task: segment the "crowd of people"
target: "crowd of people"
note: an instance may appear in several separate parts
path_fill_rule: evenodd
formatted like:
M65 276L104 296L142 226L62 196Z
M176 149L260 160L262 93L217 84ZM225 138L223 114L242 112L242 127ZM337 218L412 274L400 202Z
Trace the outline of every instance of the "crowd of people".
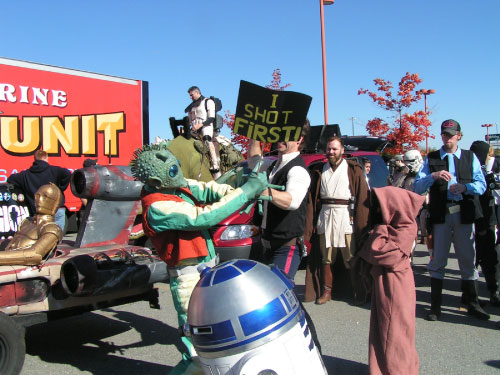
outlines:
M320 306L331 299L332 281L331 266L337 257L342 259L352 278L353 298L358 299L358 285L363 285L371 295L372 315L370 329L370 373L418 373L418 358L415 348L415 286L411 266L412 254L420 236L420 242L427 244L430 255L428 267L431 290L431 307L426 320L433 321L441 319L442 294L447 263L452 243L459 263L461 280L462 302L471 316L484 320L491 318L478 296L478 266L480 266L486 282L491 306L500 307L499 288L499 261L500 237L498 230L500 184L497 179L500 168L500 157L495 157L493 149L485 141L475 141L467 151L458 147L458 143L462 137L460 123L450 119L441 124L442 147L423 158L420 150L409 150L401 155L395 155L389 165L388 187L370 189L359 165L342 159L343 147L341 139L331 138L327 144L326 155L329 161L323 167L312 170L310 232L320 237L311 252L306 275L306 302L314 300ZM354 209L349 211L350 199ZM366 277L368 269L371 277Z
M304 168L298 158L298 148L292 148L294 153L287 157L290 143L282 143L278 147L280 157L270 168L270 182L284 184L292 192L284 202L279 196L282 192L268 190L270 194L278 199L266 202L268 215L270 208L295 212L295 223L305 223L302 231L295 227L295 232L280 236L281 242L288 245L284 251L278 247L269 246L269 235L265 235L263 241L269 257L293 278L301 254L291 248L303 231L306 241L313 244L307 264L305 301L323 305L332 299L332 266L338 259L350 273L354 300L362 303L371 297L372 315L370 330L370 373L418 373L418 358L415 348L415 287L411 265L412 253L418 241L427 243L431 257L428 266L431 290L431 307L426 319L433 321L440 320L444 277L452 243L459 262L463 303L471 316L484 320L490 318L478 296L478 265L484 274L492 306L500 306L498 283L497 227L499 184L495 182L495 168L500 169L499 158L495 158L488 142L475 141L469 150L459 149L458 143L462 136L460 124L454 120L445 120L441 126L442 147L423 158L420 150L409 150L391 160L388 187L370 189L366 176L368 167L343 158L344 149L341 138L333 137L326 142L327 163L311 170L308 208L303 209L304 191L309 179L306 173L298 177ZM286 177L272 178L292 160L295 162L286 169L288 178L297 184L288 184ZM289 212L282 217L273 211L271 218L281 218L272 225L279 226L282 218L292 217ZM250 153L252 159L261 152L253 141ZM291 228L288 221L284 228Z
M234 189L228 185L184 179L177 157L161 147L146 147L136 153L131 164L134 176L144 183L142 198L144 231L152 240L158 253L168 264L172 294L180 325L185 324L189 297L198 277L197 266L204 263L214 266L216 257L208 229L248 202L257 199L263 200L262 241L265 263L277 265L292 281L303 258L308 255L304 301L323 305L332 299L333 265L340 261L349 273L353 300L361 305L371 299L371 316L369 346L369 365L371 374L418 373L419 361L415 346L415 317L416 297L412 266L412 254L417 242L426 243L430 253L429 270L432 303L426 320L435 321L440 319L446 267L452 243L459 263L463 303L471 316L484 320L490 318L478 296L478 265L484 274L491 306L500 306L498 254L499 246L500 183L496 177L500 172L500 157L495 157L489 143L476 140L467 151L458 146L462 133L460 123L450 119L441 124L442 147L423 158L420 150L409 150L393 157L389 164L388 186L370 188L367 176L370 171L369 159L358 162L344 158L343 139L335 136L327 139L325 153L327 161L308 170L300 154L310 130L307 120L297 141L277 142L277 160L263 159L260 141L249 140L248 165L254 172L242 187ZM33 217L44 213L37 190L48 183L51 191L64 192L70 181L70 171L49 165L47 152L37 150L32 168L9 177L8 182L25 190ZM194 85L188 91L193 102L186 108L192 131L199 133L211 153L211 172L218 176L220 163L212 147L214 104L207 101ZM63 211L63 194L52 201L50 213L61 228L51 229L53 243L60 241L64 227L59 211ZM183 338L187 347L183 357L187 360L194 354L189 339ZM97 161L88 159L86 163L94 166ZM45 254L34 253L37 259Z

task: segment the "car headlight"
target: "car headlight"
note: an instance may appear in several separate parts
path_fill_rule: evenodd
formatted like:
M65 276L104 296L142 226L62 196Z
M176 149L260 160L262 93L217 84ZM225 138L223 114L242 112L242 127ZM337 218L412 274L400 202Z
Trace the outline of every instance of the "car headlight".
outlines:
M225 241L241 239L250 238L258 234L258 228L253 225L229 225L223 232L220 239Z

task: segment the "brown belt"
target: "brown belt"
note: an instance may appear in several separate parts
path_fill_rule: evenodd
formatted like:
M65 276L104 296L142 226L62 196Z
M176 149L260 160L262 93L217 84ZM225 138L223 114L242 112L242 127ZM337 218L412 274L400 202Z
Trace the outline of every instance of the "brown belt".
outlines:
M327 198L321 198L321 200L320 200L322 204L333 204L344 205L348 205L350 204L350 200L343 199Z

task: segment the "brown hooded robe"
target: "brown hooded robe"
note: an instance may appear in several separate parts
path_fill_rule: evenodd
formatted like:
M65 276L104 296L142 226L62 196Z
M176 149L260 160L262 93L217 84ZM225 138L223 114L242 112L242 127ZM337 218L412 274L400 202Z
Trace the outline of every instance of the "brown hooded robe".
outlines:
M389 186L381 188L374 188L373 191L380 204L381 214L381 221L377 222L359 254L365 260L372 265L371 273L373 281L369 341L369 367L371 375L379 375L402 374L409 375L418 374L419 360L415 345L415 320L416 296L414 278L410 262L410 257L417 231L416 217L425 199L424 197L403 189Z

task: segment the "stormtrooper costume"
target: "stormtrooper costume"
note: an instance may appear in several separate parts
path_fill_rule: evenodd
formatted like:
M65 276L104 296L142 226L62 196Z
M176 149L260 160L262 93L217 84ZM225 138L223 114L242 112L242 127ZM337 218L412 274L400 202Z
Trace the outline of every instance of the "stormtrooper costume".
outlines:
M220 176L220 161L212 140L214 139L215 109L215 102L211 99L201 96L195 100L187 107L185 111L188 115L189 123L193 131L199 133L203 141L209 150L210 158L210 169L215 179ZM202 125L201 128L197 126Z
M407 190L413 191L413 186L415 178L418 173L422 167L423 163L423 159L419 150L408 150L403 156L403 163L407 169L406 173L401 173L394 179L393 186L403 188Z

